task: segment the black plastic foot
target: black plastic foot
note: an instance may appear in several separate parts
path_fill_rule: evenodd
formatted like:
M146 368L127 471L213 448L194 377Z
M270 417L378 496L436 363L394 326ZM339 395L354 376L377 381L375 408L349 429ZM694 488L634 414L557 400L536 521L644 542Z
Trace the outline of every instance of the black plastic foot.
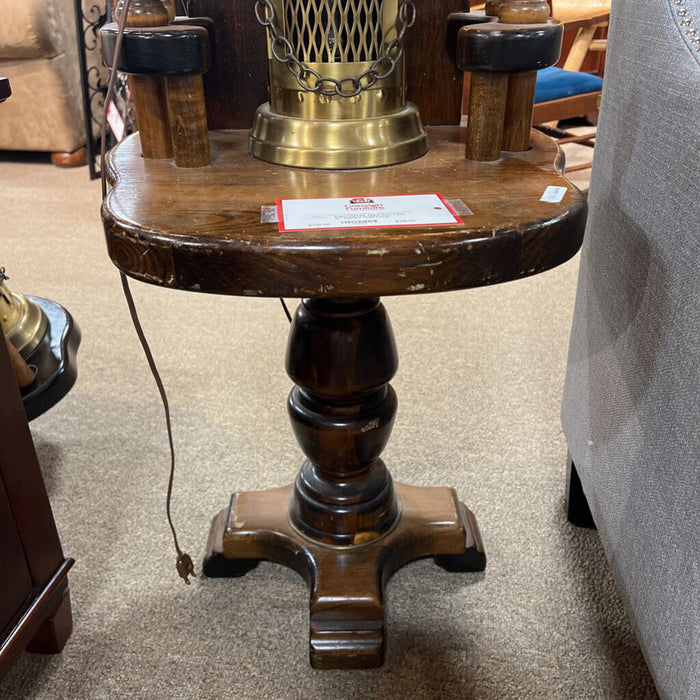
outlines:
M570 454L567 454L567 491L566 495L567 505L567 521L576 526L591 529L597 529L577 471Z
M243 576L252 570L257 566L259 560L255 559L229 559L220 554L216 553L204 559L203 566L203 571L204 575L210 578L235 578Z
M484 552L478 550L475 546L465 550L464 554L452 555L435 555L434 560L437 565L449 572L480 572L485 570L486 566L486 556Z

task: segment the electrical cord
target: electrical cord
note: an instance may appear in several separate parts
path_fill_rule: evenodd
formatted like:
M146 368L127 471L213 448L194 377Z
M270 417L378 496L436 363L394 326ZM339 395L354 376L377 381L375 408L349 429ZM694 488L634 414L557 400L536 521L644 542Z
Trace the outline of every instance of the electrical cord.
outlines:
M290 324L292 323L292 317L284 299L280 298L281 305Z
M166 513L177 555L176 562L176 569L181 578L189 585L189 576L196 576L191 556L180 548L171 512L171 506L175 467L175 452L170 409L166 391L148 342L144 333L126 275L119 271L121 284L133 324L161 398L164 411L170 454L170 467L166 500ZM124 0L118 25L118 31L104 104L101 125L101 138L100 161L102 201L107 196L106 157L107 109L112 100L125 29L131 0ZM279 298L288 322L292 324L292 317L284 299Z
M177 555L176 568L180 577L189 585L189 576L196 576L190 555L182 551L179 544L171 513L171 505L175 466L175 453L170 410L166 391L141 325L126 275L120 271L121 284L135 330L140 342L159 392L164 410L170 453L170 468L166 501L166 512ZM106 95L105 94L101 128L101 148L100 153L102 198L103 202L107 194L106 161L107 110L113 96L122 43L131 0L124 0L118 26L118 32Z

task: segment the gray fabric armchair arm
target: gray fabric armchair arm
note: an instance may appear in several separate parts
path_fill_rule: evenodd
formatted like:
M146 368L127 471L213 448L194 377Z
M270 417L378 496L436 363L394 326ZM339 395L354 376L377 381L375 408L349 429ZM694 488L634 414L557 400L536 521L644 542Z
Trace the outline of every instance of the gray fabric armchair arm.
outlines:
M603 95L590 192L590 211L581 264L562 413L565 436L616 580L661 697L679 699L700 696L700 0L663 0L641 3L636 0L615 0L612 9Z

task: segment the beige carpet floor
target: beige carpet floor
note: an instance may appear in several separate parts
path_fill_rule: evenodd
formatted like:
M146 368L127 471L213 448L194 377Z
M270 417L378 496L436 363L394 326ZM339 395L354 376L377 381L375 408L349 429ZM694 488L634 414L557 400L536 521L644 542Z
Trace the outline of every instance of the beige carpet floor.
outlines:
M86 169L62 171L36 159L0 160L0 265L6 265L12 289L57 300L71 311L83 331L77 386L61 403L31 425L65 552L77 560L70 576L75 628L63 654L51 658L24 654L0 687L1 698L81 699L86 698L375 698L508 699L655 698L653 685L615 589L596 532L572 528L564 519L565 446L559 415L578 259L545 274L497 287L445 294L385 299L399 346L400 368L393 383L400 399L396 425L384 457L397 480L422 485L453 485L478 517L489 559L485 574L448 574L427 560L408 565L394 576L387 589L387 656L381 670L315 672L307 663L308 592L300 576L267 562L240 580L197 580L189 588L178 580L164 509L169 459L160 401L129 320L116 272L106 254L99 214L99 182L89 182ZM133 283L134 295L171 399L178 459L173 510L182 543L200 563L212 514L225 506L233 489L260 489L290 482L303 458L288 425L285 400L291 384L283 369L287 324L278 301L219 297L176 292Z

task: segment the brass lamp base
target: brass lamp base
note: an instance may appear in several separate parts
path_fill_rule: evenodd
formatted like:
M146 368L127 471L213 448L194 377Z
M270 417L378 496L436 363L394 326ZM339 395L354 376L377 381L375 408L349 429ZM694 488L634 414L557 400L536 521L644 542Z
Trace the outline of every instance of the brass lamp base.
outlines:
M305 168L332 169L347 169L370 168L395 164L415 159L425 154L428 149L427 135L423 129L417 107L409 102L399 111L379 117L335 120L321 119L305 119L274 113L268 102L258 107L248 141L248 152L262 160L281 165Z
M3 294L0 304L2 327L8 339L24 359L28 358L40 343L46 332L48 324L46 316L40 307L27 299L24 295L12 292L7 295ZM1 303L9 297L11 303L8 305ZM7 292L7 288L3 286L3 291Z

